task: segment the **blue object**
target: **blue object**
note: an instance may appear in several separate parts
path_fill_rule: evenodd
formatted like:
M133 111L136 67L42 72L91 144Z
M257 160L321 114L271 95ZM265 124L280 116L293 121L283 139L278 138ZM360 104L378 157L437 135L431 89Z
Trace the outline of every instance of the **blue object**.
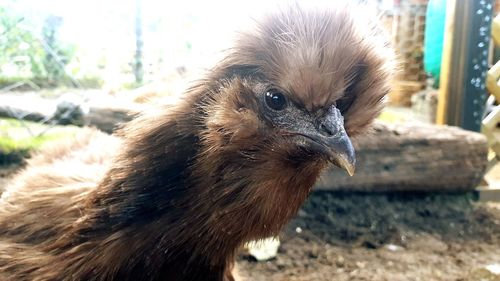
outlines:
M442 57L445 28L446 8L446 0L430 0L427 8L425 28L424 39L424 70L433 77L435 82L434 87L439 87L439 82L441 67L441 61Z

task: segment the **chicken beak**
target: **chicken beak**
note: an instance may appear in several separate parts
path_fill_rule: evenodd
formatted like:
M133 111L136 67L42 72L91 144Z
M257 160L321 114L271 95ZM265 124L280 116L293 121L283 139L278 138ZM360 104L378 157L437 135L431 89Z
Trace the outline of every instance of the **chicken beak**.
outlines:
M326 145L330 148L328 152L329 160L335 165L345 170L350 176L354 176L356 160L354 148L350 139L344 131L343 133L338 136L332 137L327 139Z
M320 121L318 126L306 126L297 130L295 134L299 136L298 143L303 145L307 149L325 157L333 164L345 170L350 176L354 176L356 160L354 147L344 127L344 120L338 108L332 107L326 116Z
M317 130L320 136L319 141L329 148L328 155L331 162L335 165L347 171L350 176L354 175L356 160L354 148L344 126L344 119L339 109L333 106L329 109L328 113L320 123L319 127Z
M299 142L301 143L309 150L325 156L330 162L340 168L344 169L350 176L354 176L356 162L355 151L351 141L346 132L342 127L342 132L333 136L325 137L324 135L307 133L297 133L300 139Z

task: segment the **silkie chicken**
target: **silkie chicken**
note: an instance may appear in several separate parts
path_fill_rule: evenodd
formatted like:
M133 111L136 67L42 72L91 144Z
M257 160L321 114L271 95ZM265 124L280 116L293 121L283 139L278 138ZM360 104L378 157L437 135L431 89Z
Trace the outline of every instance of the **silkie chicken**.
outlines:
M331 164L354 173L355 154L351 138L364 133L382 108L394 67L391 49L376 19L366 16L362 9L345 6L328 9L307 9L294 6L263 17L253 28L239 34L233 45L219 62L182 94L177 102L144 113L127 124L113 137L88 128L73 140L44 148L30 160L26 168L15 177L0 198L0 280L115 280L234 281L231 271L236 250L245 242L275 235L292 218L308 195L321 172Z

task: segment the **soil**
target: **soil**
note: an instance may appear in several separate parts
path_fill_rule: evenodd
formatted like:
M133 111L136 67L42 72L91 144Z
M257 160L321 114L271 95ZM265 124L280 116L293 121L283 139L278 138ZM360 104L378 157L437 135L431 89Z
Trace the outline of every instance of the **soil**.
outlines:
M490 280L500 281L500 275L496 275L485 268L489 265L500 265L500 205L475 202L475 195L471 193L453 194L430 194L390 193L378 194L314 192L296 217L287 227L280 236L281 244L277 258L266 262L257 262L242 254L238 259L239 274L243 280L262 281L365 280L459 280L463 281Z
M265 262L257 262L245 254L238 255L237 269L242 281L319 281L342 280L398 281L413 280L500 281L500 272L496 275L485 268L489 265L496 265L500 268L500 203L491 203L477 202L474 193L346 193L317 191L312 194L295 219L293 219L280 235L281 244L278 255L275 259ZM0 169L0 193L11 175L17 170L17 166Z

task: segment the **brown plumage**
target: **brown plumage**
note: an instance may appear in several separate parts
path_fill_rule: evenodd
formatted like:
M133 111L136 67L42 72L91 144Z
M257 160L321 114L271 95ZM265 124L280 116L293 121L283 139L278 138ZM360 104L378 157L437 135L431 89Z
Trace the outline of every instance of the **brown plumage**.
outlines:
M365 16L354 17L351 8L343 7L331 10L308 10L294 7L264 18L252 31L241 34L223 60L183 95L178 102L146 113L127 124L116 138L89 129L69 143L52 145L33 157L26 169L17 176L0 199L0 280L114 280L225 281L232 280L230 272L234 252L244 242L277 234L304 201L321 171L331 163L353 172L354 154L349 138L364 132L381 109L392 69L392 54L376 24Z

